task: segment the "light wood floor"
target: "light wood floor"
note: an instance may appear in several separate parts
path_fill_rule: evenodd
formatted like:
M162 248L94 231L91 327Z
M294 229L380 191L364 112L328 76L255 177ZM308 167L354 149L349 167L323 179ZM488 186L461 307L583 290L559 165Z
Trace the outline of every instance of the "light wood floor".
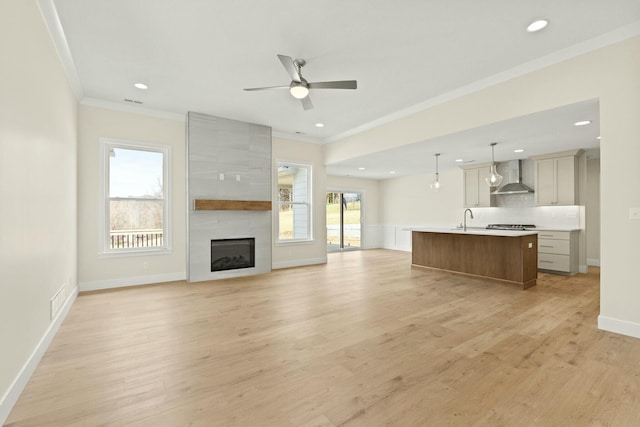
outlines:
M444 426L640 426L640 340L600 331L596 327L599 306L599 270L572 277L540 274L537 286L525 291L515 286L431 271L410 268L409 253L375 250L330 254L327 265L282 270L249 278L192 284L179 282L80 295L7 421L10 426L85 426L108 425L158 426L200 425L205 426Z

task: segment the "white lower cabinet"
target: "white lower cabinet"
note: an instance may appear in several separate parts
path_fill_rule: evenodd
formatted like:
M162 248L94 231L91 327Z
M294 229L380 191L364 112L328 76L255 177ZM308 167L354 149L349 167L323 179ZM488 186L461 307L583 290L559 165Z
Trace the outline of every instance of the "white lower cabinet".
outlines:
M558 272L568 274L575 274L578 270L578 231L538 231L538 269L553 272Z

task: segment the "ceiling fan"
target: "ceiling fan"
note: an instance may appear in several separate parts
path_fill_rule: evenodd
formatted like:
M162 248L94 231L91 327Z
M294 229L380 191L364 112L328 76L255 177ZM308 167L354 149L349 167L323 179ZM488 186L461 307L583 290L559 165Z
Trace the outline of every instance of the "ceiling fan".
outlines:
M357 81L353 80L322 82L314 82L310 83L302 77L301 68L305 66L306 62L304 59L293 59L288 56L277 54L278 57L292 79L289 85L267 87L249 88L245 88L244 91L252 91L276 89L289 89L292 96L301 100L304 110L312 109L313 105L309 97L309 89L357 89Z

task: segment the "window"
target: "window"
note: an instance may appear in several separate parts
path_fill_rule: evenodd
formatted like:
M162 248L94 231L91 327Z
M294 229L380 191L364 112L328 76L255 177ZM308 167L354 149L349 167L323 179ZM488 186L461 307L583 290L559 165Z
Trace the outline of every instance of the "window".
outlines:
M119 253L161 251L170 249L170 239L168 229L169 217L168 189L169 177L169 147L161 145L127 142L104 139L100 141L102 161L101 180L102 178L101 241L102 253Z
M311 230L311 165L307 165L277 162L278 204L278 242L308 241L312 239Z

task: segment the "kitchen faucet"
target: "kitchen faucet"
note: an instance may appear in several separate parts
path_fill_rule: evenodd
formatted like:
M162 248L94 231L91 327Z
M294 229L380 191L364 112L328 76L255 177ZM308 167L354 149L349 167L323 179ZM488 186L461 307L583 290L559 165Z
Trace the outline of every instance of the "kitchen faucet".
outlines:
M463 231L466 231L467 229L466 222L467 216L467 212L469 212L471 220L472 219L474 219L473 212L470 210L472 209L466 208L463 215Z

